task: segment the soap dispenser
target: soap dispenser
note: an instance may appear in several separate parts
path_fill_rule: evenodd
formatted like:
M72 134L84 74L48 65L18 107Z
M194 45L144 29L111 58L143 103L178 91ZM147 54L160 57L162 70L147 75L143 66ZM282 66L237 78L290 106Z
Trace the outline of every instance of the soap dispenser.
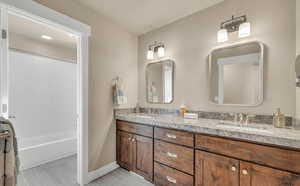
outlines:
M182 104L180 107L180 116L183 117L184 117L184 115L187 111L187 106L186 108L185 104Z
M274 113L273 118L273 123L274 127L279 128L284 128L286 125L286 121L285 116L280 110L280 108L278 108L276 113Z

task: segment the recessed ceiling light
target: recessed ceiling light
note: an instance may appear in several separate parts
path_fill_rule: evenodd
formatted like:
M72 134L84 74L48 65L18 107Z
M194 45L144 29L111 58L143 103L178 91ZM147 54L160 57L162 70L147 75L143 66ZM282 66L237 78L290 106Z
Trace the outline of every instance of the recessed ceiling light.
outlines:
M48 40L52 40L53 38L49 36L45 35L42 35L41 38Z

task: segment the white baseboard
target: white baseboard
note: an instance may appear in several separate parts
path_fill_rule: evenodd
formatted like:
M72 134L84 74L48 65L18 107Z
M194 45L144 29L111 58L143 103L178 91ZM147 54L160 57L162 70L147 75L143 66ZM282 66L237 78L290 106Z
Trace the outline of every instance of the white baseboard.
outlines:
M65 139L57 141L55 141L26 148L23 148L19 150L20 163L20 170L24 170L28 169L47 163L64 158L70 156L75 155L77 152L77 142L76 138L68 138L70 139Z
M115 162L117 161L113 162L102 167L94 171L88 173L88 183L89 183L95 180L96 179L101 177L111 172L119 167L119 165Z

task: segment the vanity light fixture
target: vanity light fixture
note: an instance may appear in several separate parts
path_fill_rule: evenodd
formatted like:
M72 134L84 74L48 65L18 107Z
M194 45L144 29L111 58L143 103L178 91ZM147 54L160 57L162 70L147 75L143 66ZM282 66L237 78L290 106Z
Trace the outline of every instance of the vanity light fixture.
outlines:
M158 49L157 56L160 58L165 56L165 49L164 45L161 45Z
M147 53L147 59L149 60L153 60L155 57L155 53L157 57L160 58L164 57L165 55L165 45L162 43L155 42L154 44L150 45L149 46Z
M246 23L242 23L239 27L239 37L241 38L250 36L251 32L251 24L248 22L244 22Z
M150 46L147 53L147 59L149 60L153 60L154 58L154 53L152 49L151 48Z
M228 41L228 33L226 29L222 29L218 31L218 42L224 42Z
M41 38L47 40L52 40L53 38L47 35L42 35Z
M245 37L250 36L251 32L251 25L248 21L247 23L247 19L246 15L242 15L244 16L236 17L232 16L232 18L231 19L221 23L220 29L218 32L218 42L224 42L228 40L228 33L239 31L239 37L241 38Z

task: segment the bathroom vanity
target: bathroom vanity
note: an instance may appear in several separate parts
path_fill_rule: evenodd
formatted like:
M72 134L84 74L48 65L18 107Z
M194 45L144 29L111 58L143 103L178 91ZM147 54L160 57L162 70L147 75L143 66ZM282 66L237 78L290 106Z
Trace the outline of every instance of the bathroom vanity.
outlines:
M238 129L227 127L221 121L208 119L188 120L174 116L167 116L128 113L126 114L117 114L117 161L120 166L130 171L137 173L156 185L175 185L188 186L192 185L201 186L214 186L218 185L227 186L300 186L300 131L291 129L278 129L268 126L270 128L252 128L247 127Z
M116 113L115 117L117 121L117 161L120 166L128 170L136 173L158 186L176 185L183 186L300 186L300 131L292 127L282 129L274 128L272 124L273 115L246 115L245 120L243 114L239 114L241 122L237 122L237 114L210 112L202 112L200 119L191 120L180 117L176 114L153 114L151 109L143 113ZM256 107L263 103L264 44L254 41L217 48L210 53L208 62L209 86L209 100L212 105L236 107ZM171 104L174 100L174 78L175 62L170 60L165 60L153 63L149 63L146 67L146 99L148 104ZM289 121L291 126L292 117ZM254 121L251 125L250 119Z

